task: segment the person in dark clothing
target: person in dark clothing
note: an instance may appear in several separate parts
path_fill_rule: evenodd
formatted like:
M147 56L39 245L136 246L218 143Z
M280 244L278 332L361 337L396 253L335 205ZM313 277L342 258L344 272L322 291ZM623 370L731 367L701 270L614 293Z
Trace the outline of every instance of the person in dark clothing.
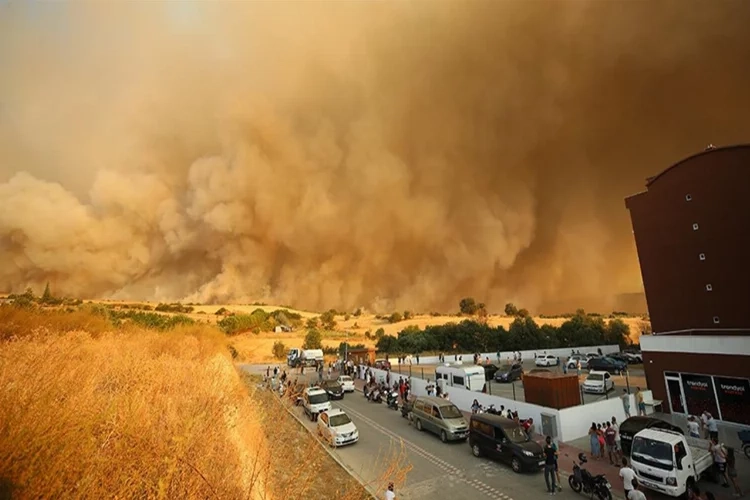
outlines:
M556 490L556 484L555 467L557 456L557 449L552 444L551 436L547 436L545 440L545 445L543 449L545 458L544 472L544 476L547 489L550 494L555 494Z

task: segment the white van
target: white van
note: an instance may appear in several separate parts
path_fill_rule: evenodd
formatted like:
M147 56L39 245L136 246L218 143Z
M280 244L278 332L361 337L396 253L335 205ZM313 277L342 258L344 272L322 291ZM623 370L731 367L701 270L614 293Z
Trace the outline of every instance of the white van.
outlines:
M614 389L614 382L609 372L601 371L597 371L593 370L589 372L587 377L583 384L583 391L589 393L595 393L604 394Z
M446 364L445 366L437 366L435 376L438 385L444 393L447 387L458 387L472 391L481 392L486 382L484 367L477 365L467 366Z
M327 392L319 387L313 387L304 389L302 401L304 411L311 421L316 421L320 413L330 411L331 407Z

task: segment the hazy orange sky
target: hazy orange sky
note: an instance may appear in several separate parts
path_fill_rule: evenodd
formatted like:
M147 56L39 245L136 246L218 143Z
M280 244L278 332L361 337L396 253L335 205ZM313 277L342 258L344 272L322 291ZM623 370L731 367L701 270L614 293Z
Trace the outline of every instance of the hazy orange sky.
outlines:
M373 309L454 310L460 297L473 296L498 312L508 300L540 312L560 305L611 311L616 293L641 291L640 276L624 197L643 189L645 178L706 146L746 142L750 136L750 33L747 1L703 2L290 2L238 2L3 3L0 12L0 287L15 291L52 281L56 293L87 297L224 302L264 301L314 309L369 307Z

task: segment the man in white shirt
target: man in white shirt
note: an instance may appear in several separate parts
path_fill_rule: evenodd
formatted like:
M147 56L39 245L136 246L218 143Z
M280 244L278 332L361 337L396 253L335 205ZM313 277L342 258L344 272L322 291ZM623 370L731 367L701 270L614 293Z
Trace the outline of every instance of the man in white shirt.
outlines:
M396 496L394 491L394 487L393 483L389 483L385 496L385 500L396 500Z
M639 490L639 485L636 483L634 483L634 487L630 492L627 497L627 500L647 500L647 498L643 492Z
M636 475L633 469L628 466L627 458L623 457L622 460L623 467L620 470L619 475L623 481L623 486L626 498L630 499L629 495L634 489Z

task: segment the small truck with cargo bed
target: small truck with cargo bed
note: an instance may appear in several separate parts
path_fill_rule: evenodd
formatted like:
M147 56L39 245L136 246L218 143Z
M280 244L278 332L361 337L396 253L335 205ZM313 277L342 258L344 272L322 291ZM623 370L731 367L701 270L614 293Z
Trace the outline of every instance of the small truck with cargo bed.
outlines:
M713 458L709 450L709 441L701 439L692 438L671 430L652 428L647 428L639 432L634 436L630 451L631 465L636 474L638 482L647 488L654 490L671 497L682 497L700 479L702 474L712 468Z

